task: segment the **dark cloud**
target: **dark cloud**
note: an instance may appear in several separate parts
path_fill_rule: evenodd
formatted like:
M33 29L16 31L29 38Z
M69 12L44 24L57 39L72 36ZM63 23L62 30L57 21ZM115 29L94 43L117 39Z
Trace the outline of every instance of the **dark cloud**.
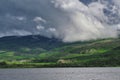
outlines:
M119 10L115 4L111 4L109 1L108 3L110 3L109 5L105 2L104 1L106 0L101 0L101 2L100 2L97 0L79 0L82 2L80 2L77 0L52 0L0 0L0 34L1 38L2 36L21 35L25 35L38 34L43 35L49 37L54 36L57 38L63 39L63 41L72 41L87 40L100 38L111 37L116 37L117 34L116 33L115 26L119 26L119 17L120 15L118 11ZM116 10L114 9L111 10L111 5L113 9L115 5ZM112 21L113 21L110 25L108 23ZM108 15L109 13L109 17Z

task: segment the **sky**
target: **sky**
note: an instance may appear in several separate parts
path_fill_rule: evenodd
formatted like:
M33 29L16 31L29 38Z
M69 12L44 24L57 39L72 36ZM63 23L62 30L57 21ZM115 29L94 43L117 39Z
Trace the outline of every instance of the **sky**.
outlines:
M54 37L62 40L65 42L85 41L89 40L105 38L117 37L118 33L117 29L120 29L120 1L118 0L71 0L0 0L0 37L7 36L13 36L13 35L17 36L32 35L40 35L48 37Z

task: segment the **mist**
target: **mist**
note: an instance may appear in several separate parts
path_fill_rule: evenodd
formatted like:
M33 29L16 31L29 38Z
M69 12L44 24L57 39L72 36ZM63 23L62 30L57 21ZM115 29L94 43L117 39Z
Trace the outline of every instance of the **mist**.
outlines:
M85 41L90 40L106 38L114 38L118 36L117 28L118 30L120 27L120 6L117 4L120 3L118 0L88 0L88 2L86 2L83 0L36 0L0 0L0 37L6 36L10 36L17 35L15 36L35 35L40 35L48 37L54 37L62 40L65 42Z

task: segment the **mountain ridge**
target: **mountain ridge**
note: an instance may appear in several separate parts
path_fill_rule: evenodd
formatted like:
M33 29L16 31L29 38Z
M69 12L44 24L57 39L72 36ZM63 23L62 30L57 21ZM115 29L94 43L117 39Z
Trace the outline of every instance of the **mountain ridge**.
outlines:
M16 36L12 37L9 36L10 39L7 38L9 37L4 37L4 39L0 40L0 62L0 67L22 67L44 67L99 67L112 66L110 67L120 66L119 62L120 62L119 58L120 56L119 52L120 52L120 40L119 38L113 39L115 38L106 39L96 40L85 42L67 43L67 44L55 39L47 38L42 39L44 41L39 42L39 40L41 40L42 36L37 37L39 36L33 38L33 36L15 37ZM11 40L9 43L9 41L7 42L4 40ZM19 39L22 43L17 43L20 41L18 41ZM26 42L30 44L28 46L26 43ZM27 40L31 39L30 42ZM27 39L24 38L27 37ZM3 42L1 42L1 41L5 41ZM22 44L24 43L25 43L24 45ZM17 41L16 39L17 38ZM24 39L26 40L23 40ZM16 43L15 41L16 40Z
M15 43L15 48L17 44L19 48L19 46L28 47L33 47L37 46L38 48L38 46L42 48L48 49L48 50L55 46L56 46L56 47L61 45L62 43L63 42L55 38L50 38L38 35L31 35L27 36L8 36L0 38L0 43L1 45L4 44L2 45L7 44L7 46L11 46L12 47L13 45L13 48ZM1 49L3 46L0 46ZM50 45L52 46L49 46ZM45 47L46 46L48 47Z

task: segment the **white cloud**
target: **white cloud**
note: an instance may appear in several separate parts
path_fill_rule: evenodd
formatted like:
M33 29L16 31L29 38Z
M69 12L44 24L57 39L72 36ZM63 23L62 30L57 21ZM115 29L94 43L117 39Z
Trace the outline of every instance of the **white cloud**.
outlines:
M55 6L57 6L56 8L63 10L65 14L66 14L69 19L68 23L66 20L66 24L64 23L60 23L62 24L58 26L60 26L58 31L59 31L60 36L62 36L63 40L63 41L68 42L68 41L70 42L82 40L82 41L85 40L95 39L109 37L116 37L116 33L115 29L111 28L110 25L109 25L105 22L104 21L106 20L106 16L105 16L103 11L106 6L107 5L102 4L99 2L94 2L92 3L88 6L87 6L83 4L77 0L63 0L65 1L57 0L53 0L56 1Z
M44 26L38 25L36 26L37 30L44 30L45 29Z
M48 28L48 32L56 32L56 29L54 28Z
M20 16L16 16L16 19L20 21L26 20L26 17Z
M0 37L3 37L4 35L9 36L14 36L12 35L17 36L23 36L28 35L32 35L32 33L30 32L28 32L24 30L14 30L16 29L13 30L8 32L2 33L0 33Z
M105 5L97 2L94 2L88 5L90 13L98 19L102 21L105 21L103 20L107 17L105 16L103 10L107 7Z
M22 21L28 19L24 16L20 16L12 15L8 13L5 15L5 17L13 20L17 20Z
M46 23L46 19L45 21L44 19L40 17L36 17L32 20L38 23L41 22L42 22Z
M28 32L24 30L13 30L12 33L18 35L22 36L27 35L31 35L33 33L29 32Z
M120 0L112 0L116 5L120 6Z

